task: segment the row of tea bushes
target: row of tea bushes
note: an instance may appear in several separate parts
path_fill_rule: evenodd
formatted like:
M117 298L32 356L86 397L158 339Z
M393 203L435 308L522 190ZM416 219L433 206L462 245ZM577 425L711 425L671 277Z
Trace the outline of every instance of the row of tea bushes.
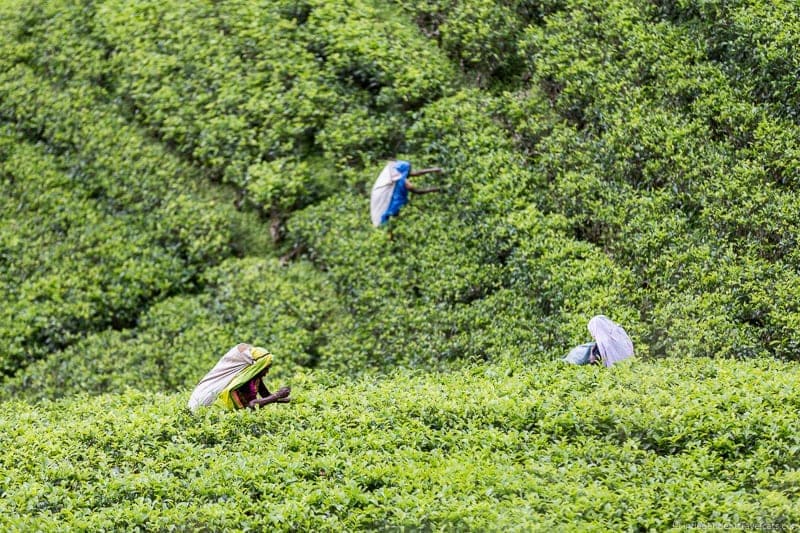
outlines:
M634 363L609 370L546 362L528 365L513 359L490 365L471 365L449 374L398 371L384 378L368 378L332 387L323 373L293 375L294 402L249 412L203 411L193 417L185 408L188 391L166 395L125 390L116 395L82 396L36 405L7 401L0 425L3 476L0 480L0 526L5 530L196 529L338 529L551 530L555 529L666 530L693 527L789 527L800 519L795 501L799 484L797 368L790 364L761 359L739 362L698 358Z
M171 294L193 288L199 272L228 252L233 226L213 199L205 199L173 179L158 191L164 196L153 197L151 191L139 191L148 203L148 217L136 212L136 205L116 211L116 197L90 169L65 169L62 158L49 154L40 144L30 143L3 127L0 167L3 193L0 197L4 217L0 226L0 295L5 303L2 310L0 365L3 374L12 375L22 366L62 349L91 332L111 328L129 327L135 323L142 308ZM125 187L125 194L138 194L134 187Z
M19 375L7 380L0 389L0 399L20 398L29 401L40 401L83 393L96 394L121 391L127 387L153 391L170 391L193 386L229 348L242 341L266 347L273 352L274 366L268 381L277 383L301 368L317 366L321 346L327 342L327 323L338 320L335 295L326 280L308 264L296 263L284 269L277 260L251 258L241 259L231 258L203 273L200 281L205 288L202 293L173 296L152 305L140 315L135 328L108 330L88 335L58 353L30 365Z
M501 119L539 178L539 194L531 198L542 211L565 215L573 234L602 248L614 263L631 271L634 284L627 293L628 304L638 309L643 341L654 355L768 355L797 358L799 275L795 230L800 220L794 181L800 134L791 91L778 90L767 96L757 86L785 84L783 70L794 61L783 53L787 42L800 36L797 11L789 3L707 2L636 2L617 0L600 4L568 2L548 13L541 24L527 26L518 45L531 79L503 95ZM781 33L767 38L766 29L780 25ZM756 51L774 46L773 52L756 55Z

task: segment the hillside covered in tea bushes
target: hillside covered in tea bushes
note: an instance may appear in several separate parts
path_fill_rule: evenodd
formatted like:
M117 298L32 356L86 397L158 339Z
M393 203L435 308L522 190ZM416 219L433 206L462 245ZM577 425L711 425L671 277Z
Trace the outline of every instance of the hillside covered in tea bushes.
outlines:
M514 529L566 527L661 530L688 524L800 523L793 500L798 491L797 362L800 358L800 116L800 9L794 1L726 0L436 0L190 0L0 0L0 377L3 529L328 529ZM190 415L183 410L191 388L231 345L243 341L265 346L276 355L270 382L293 385L295 402L247 413ZM369 189L388 158L446 170L414 181L443 187L439 194L416 197L387 228L373 229L369 219ZM589 340L586 322L599 313L623 324L636 345L636 361L610 371L567 368L556 361L573 345Z

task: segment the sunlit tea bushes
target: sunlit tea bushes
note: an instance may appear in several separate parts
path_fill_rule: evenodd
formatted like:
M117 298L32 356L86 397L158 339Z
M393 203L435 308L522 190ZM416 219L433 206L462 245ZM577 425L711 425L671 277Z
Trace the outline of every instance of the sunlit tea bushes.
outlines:
M210 409L192 417L184 407L189 391L166 395L125 390L120 394L73 398L34 406L7 401L0 436L4 450L0 524L5 529L48 529L66 525L86 529L163 529L189 527L216 529L360 529L416 527L451 529L671 529L694 523L768 524L789 525L800 519L792 499L797 490L798 447L797 372L793 365L761 360L740 363L699 358L676 365L671 360L622 366L611 370L569 367L555 361L529 365L514 360L492 365L472 365L450 374L398 372L384 379L366 378L348 385L326 386L324 374L293 376L296 402L255 411L230 413Z
M797 285L795 230L799 221L794 192L785 191L785 170L795 158L797 125L794 114L777 102L792 93L777 90L773 98L754 98L753 85L781 82L733 51L776 23L793 35L797 12L781 2L769 7L737 3L634 3L622 1L593 5L577 3L556 10L541 24L527 27L520 48L530 70L530 85L514 94L505 114L521 148L531 155L532 164L547 177L548 193L537 198L540 209L565 214L578 237L604 247L617 263L630 267L638 288L629 292L643 320L653 323L643 336L654 354L677 355L686 353L751 355L761 353L796 358L787 324L793 323L798 293L784 288ZM552 111L541 107L543 94L549 99ZM743 27L719 20L751 21ZM787 37L775 36L778 51ZM553 125L552 110L562 122Z

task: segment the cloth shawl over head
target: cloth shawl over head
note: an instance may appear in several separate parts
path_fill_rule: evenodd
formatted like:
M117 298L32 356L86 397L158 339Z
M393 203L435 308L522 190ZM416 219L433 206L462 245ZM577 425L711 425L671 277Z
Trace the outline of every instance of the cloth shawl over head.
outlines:
M372 224L376 227L380 226L382 217L390 205L395 186L402 178L407 178L411 170L411 164L407 161L389 161L378 177L372 188L370 207Z
M633 356L634 352L632 341L623 328L602 314L592 318L588 324L588 328L592 336L597 343L603 361L606 367L610 367L615 363Z
M192 393L187 406L193 411L202 406L212 405L224 391L230 392L234 387L228 388L232 383L239 380L241 376L250 375L243 383L247 381L263 369L269 367L272 362L272 355L264 348L248 346L244 351L240 351L238 345L227 352L218 362L201 380Z

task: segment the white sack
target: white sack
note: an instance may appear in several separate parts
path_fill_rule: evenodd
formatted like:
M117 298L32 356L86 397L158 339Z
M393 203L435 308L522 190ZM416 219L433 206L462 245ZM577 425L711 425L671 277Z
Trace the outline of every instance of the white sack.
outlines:
M592 336L597 343L603 361L606 367L610 367L615 363L633 356L634 352L632 341L623 328L605 316L599 315L592 318L588 324L588 328Z
M230 382L240 372L254 363L251 353L251 347L246 344L240 344L228 351L218 362L201 380L192 393L187 406L193 411L199 407L211 405ZM241 345L243 350L238 349Z
M396 182L400 180L403 174L395 169L396 161L390 161L383 169L372 188L370 206L372 223L376 227L380 226L381 222L381 218L386 211L390 204Z

